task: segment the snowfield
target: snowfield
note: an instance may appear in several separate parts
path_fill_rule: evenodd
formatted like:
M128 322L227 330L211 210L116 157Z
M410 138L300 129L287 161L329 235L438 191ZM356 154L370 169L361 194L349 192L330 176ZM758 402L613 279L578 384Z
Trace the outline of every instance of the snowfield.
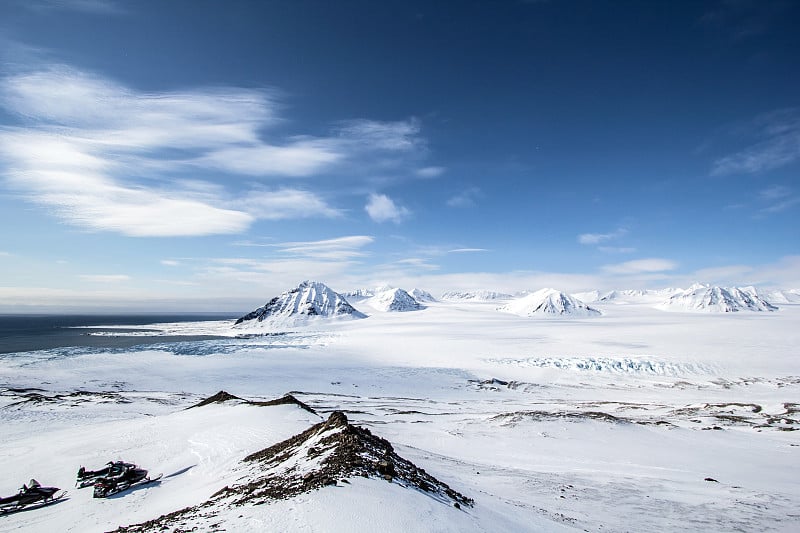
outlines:
M69 490L68 498L51 506L0 517L0 531L101 532L138 524L129 531L421 531L797 531L800 510L800 305L782 302L774 312L702 313L658 310L653 307L671 295L621 293L591 301L602 316L518 316L498 311L498 298L460 297L441 302L429 300L416 312L374 313L361 320L314 320L278 333L226 322L109 327L102 334L210 335L218 339L151 345L112 351L74 348L0 355L0 495L8 496L30 478ZM110 460L127 460L164 477L159 482L105 499L92 499L91 488L73 488L78 467L98 468ZM361 431L328 425L343 412L349 424L369 430L367 450L358 447ZM241 398L191 407L222 390ZM329 463L345 443L350 463ZM267 404L289 393L299 402ZM374 443L381 438L391 444L392 453Z

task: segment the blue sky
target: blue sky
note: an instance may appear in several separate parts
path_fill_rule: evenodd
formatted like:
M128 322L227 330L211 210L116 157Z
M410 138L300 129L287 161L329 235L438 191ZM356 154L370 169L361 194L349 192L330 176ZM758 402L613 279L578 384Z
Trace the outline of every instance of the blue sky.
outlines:
M800 5L792 1L627 2L581 1L366 1L216 2L210 1L8 0L0 10L0 311L62 309L245 310L306 278L322 280L339 290L384 284L432 290L482 288L510 291L553 286L564 290L680 286L698 282L800 287Z

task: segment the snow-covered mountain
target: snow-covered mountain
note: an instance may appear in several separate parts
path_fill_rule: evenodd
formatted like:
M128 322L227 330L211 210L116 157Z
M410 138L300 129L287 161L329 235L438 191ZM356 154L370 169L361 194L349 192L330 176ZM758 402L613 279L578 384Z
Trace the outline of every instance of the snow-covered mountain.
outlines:
M401 312L418 310L424 308L423 306L403 289L395 288L379 292L372 297L363 302L379 311L390 312Z
M583 302L569 295L551 288L546 288L514 301L498 309L499 310L521 316L579 316L588 317L601 315L600 311L588 306Z
M800 303L800 289L789 289L787 290L775 290L768 292L762 296L764 299L773 304L789 304Z
M605 294L596 289L589 291L572 293L571 296L577 299L586 303L590 303L595 302L601 299Z
M365 318L366 316L350 305L344 297L332 290L323 283L311 281L304 281L298 287L285 292L269 301L263 306L239 318L235 324L240 327L292 326L301 325L310 319L321 318L347 317L352 318Z
M414 288L409 294L418 302L422 303L429 302L434 302L437 300L429 292L419 288Z
M763 312L768 311L777 311L776 307L757 295L755 290L751 287L741 288L734 287L726 288L696 284L685 291L675 294L658 306L659 309L671 311L683 311L717 313L747 311Z
M488 302L498 300L507 300L513 297L509 294L486 290L478 290L474 291L451 291L443 293L440 300L447 301L477 301Z

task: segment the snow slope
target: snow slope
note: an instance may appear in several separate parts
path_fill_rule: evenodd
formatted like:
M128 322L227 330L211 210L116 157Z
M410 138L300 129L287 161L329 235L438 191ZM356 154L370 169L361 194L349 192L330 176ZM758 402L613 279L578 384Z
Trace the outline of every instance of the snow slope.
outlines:
M596 309L588 306L576 298L554 289L545 288L513 301L498 309L502 311L520 316L554 316L565 317L570 316L583 317L600 316L602 313Z
M285 335L164 343L119 350L57 349L0 356L0 495L9 495L30 478L70 490L69 499L52 506L0 518L0 532L97 532L149 521L189 507L201 512L187 517L185 530L402 532L411 531L723 531L796 531L800 498L800 426L798 360L800 306L787 305L778 313L666 313L633 299L626 305L598 301L603 320L537 320L496 312L496 306L478 302L432 303L421 313L376 313L367 320L319 320ZM398 479L353 477L284 499L204 507L220 489L260 483L273 466L243 459L285 441L303 443L277 463L283 475L294 466L301 481L329 451L316 443L330 434L297 438L339 410L350 422L390 442L396 453L476 504L460 507ZM72 489L78 466L97 467L113 459L128 460L164 477L160 483L102 500L92 499L89 489ZM244 398L188 409L221 388ZM171 332L217 332L220 323L168 326ZM288 391L320 415L293 404L262 405ZM202 516L205 509L219 511L215 516Z
M767 311L777 311L776 307L758 296L752 287L742 289L737 287L725 288L714 286L695 286L685 291L675 294L661 304L658 308L669 311L681 311L719 313L746 311L762 312Z

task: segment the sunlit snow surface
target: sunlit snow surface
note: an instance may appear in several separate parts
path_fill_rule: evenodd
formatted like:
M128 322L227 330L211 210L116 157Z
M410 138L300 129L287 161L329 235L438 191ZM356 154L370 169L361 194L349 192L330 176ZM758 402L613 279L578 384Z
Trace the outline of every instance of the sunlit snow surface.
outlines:
M666 312L620 297L591 304L604 313L596 318L540 319L497 312L497 302L434 302L415 313L377 313L364 320L324 323L279 334L230 329L232 322L160 324L98 328L104 335L215 336L212 340L152 343L125 349L69 348L0 356L0 495L8 496L31 477L70 490L69 499L49 507L0 517L0 531L106 531L201 503L222 487L238 482L246 474L241 458L308 428L322 418L292 406L256 407L235 402L183 410L221 389L252 400L276 398L290 391L325 417L333 410L345 410L350 420L391 441L399 453L475 501L474 508L455 509L419 492L379 479L356 479L290 499L219 514L214 521L227 531L794 531L800 516L800 382L800 306L788 304L771 313L699 314ZM130 461L164 476L161 483L104 500L93 500L89 489L72 488L78 466L98 467L112 458ZM212 530L212 522L199 521L196 530Z

